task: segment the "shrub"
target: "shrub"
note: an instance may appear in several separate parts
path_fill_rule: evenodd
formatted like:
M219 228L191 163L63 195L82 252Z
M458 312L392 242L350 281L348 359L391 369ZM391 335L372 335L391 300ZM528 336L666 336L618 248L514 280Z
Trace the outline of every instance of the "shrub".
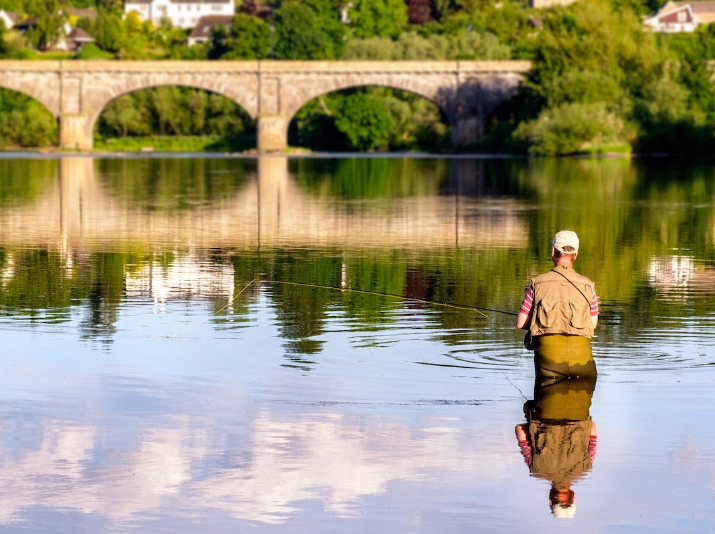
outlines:
M542 112L536 120L522 123L514 133L515 141L525 143L531 155L564 155L598 151L598 146L615 145L625 142L625 126L622 120L603 103L591 104L574 103L548 109Z
M77 53L76 58L80 60L106 59L110 59L114 56L102 50L96 45L94 43L90 43L86 45Z

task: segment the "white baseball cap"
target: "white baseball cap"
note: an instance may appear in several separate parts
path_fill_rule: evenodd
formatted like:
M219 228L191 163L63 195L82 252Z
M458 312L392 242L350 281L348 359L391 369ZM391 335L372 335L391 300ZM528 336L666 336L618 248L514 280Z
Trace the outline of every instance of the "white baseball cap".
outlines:
M553 239L552 244L555 249L563 253L572 254L578 252L579 244L579 238L575 232L568 230L563 230L556 233ZM570 247L574 250L565 251L563 247Z

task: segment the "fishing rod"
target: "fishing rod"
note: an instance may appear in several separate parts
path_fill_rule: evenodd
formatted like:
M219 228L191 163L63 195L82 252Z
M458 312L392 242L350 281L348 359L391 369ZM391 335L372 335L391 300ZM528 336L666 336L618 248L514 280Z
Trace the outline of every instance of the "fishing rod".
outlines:
M290 285L333 290L344 292L349 292L372 295L400 299L406 301L420 303L476 312L484 317L488 317L483 311L503 314L517 317L517 313L495 309L475 306L469 306L447 302L435 301L413 297L409 297L401 295L373 291L361 290L352 288L332 286L317 284L277 280L258 278L254 278L241 292L255 282L270 284Z
M486 318L489 316L482 312L500 313L506 315L517 316L517 313L496 309L474 306L469 306L447 302L435 301L413 297L409 297L401 295L343 287L331 286L318 284L288 281L276 280L262 278L258 276L248 282L244 287L211 315L216 316L225 310L230 306L253 284L258 283L288 285L317 288L344 292L348 292L400 299L404 301L415 302L431 305L475 312ZM177 334L184 333L194 327L208 319L189 325Z

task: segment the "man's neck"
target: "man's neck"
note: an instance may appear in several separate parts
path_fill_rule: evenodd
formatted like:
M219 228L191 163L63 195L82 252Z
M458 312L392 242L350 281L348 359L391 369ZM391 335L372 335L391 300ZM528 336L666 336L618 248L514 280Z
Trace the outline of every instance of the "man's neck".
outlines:
M554 267L562 267L572 269L573 267L573 263L569 261L557 261L559 260L552 262L554 263Z

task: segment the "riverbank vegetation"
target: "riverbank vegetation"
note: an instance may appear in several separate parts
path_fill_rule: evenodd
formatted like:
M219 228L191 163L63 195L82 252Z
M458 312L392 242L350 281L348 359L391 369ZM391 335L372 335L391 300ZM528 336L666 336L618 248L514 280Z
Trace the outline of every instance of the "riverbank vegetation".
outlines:
M77 7L96 6L97 17L74 21L97 40L76 55L77 59L249 59L476 60L529 59L534 64L518 95L494 114L482 142L465 150L543 155L614 152L701 153L715 149L715 93L709 61L715 58L715 29L705 25L692 34L660 35L644 30L642 17L658 6L653 0L579 0L569 6L534 10L523 0L356 0L347 6L335 0L283 0L272 2L269 11L256 0L243 0L231 27L215 26L208 42L187 46L187 30L175 29L166 21L156 28L131 13L123 17L121 3L106 0L74 0ZM437 107L418 97L383 88L362 88L326 95L307 104L293 119L289 134L291 144L319 150L450 150L449 129ZM218 103L218 96L180 88L161 88L171 98L131 95L116 100L103 114L97 127L98 142L131 137L134 145L143 137L174 136L244 138L253 126L239 107ZM56 141L44 121L5 118L0 126L0 145L39 146ZM42 27L22 36L0 27L0 55L9 58L32 58L44 56L31 48L47 41L54 19L48 18ZM0 7L38 14L61 8L62 0L0 0ZM30 104L11 106L14 118ZM1 102L11 102L15 96L3 94Z
M181 87L164 86L134 92L120 97L110 103L100 117L95 128L95 147L100 150L139 150L143 149L194 151L242 151L255 147L255 129L253 121L239 105L226 97L200 90Z

